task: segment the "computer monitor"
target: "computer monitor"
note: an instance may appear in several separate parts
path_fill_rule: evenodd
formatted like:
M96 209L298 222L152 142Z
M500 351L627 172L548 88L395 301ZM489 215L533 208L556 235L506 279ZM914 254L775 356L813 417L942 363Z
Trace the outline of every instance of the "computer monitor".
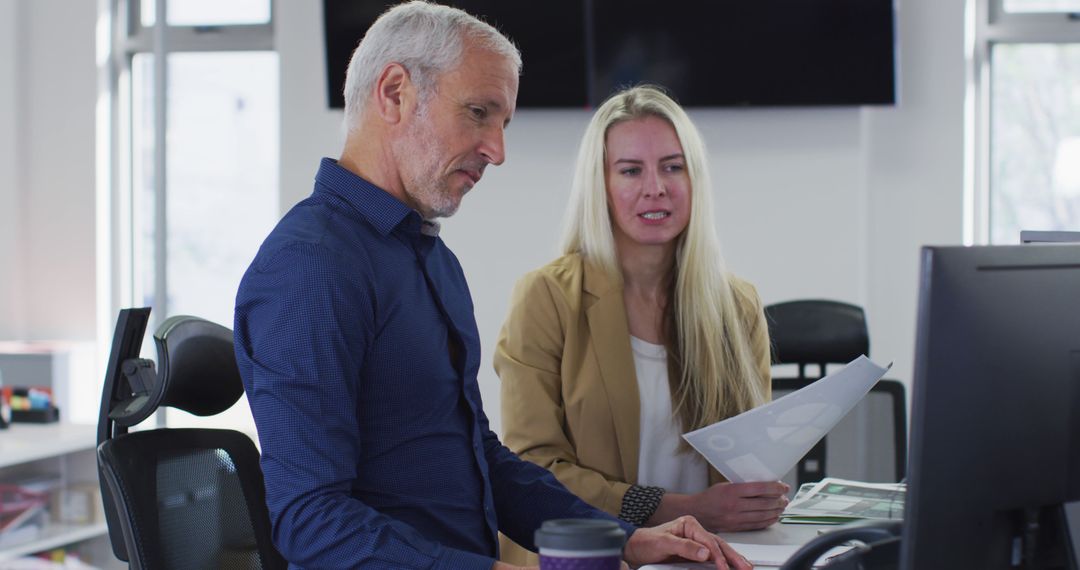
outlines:
M1080 242L1080 231L1043 231L1021 230L1021 243L1059 243Z
M1063 244L1052 247L1010 246L958 247L927 247L922 250L915 361L909 483L900 568L978 568L984 570L1015 568L1068 568L1068 551L1061 522L1062 504L1080 499L1080 244Z

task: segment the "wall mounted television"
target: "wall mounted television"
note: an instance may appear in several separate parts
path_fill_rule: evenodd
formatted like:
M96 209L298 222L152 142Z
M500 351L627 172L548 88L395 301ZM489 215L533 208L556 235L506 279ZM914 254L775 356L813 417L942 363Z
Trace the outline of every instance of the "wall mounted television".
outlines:
M450 4L480 16L517 42L525 62L519 93L518 107L581 108L596 106L619 87L648 81L666 86L683 105L695 107L859 105L887 105L896 104L895 0L664 0L548 0L543 2L496 0L446 0ZM323 0L328 96L331 108L343 107L342 89L349 56L370 25L394 1L378 0Z

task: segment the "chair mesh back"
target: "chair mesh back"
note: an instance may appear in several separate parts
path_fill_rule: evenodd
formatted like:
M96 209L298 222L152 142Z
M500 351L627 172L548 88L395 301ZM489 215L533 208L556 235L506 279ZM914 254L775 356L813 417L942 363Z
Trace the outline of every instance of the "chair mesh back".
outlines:
M235 465L226 451L220 448L162 454L157 464L156 491L161 552L164 564L170 568L182 569L223 568L260 568L253 531Z
M269 536L257 450L245 435L227 430L193 429L161 429L127 434L105 442L99 449L99 459L113 494L122 502L122 515L131 527L123 530L129 556L138 559L142 568L183 569L258 569L275 566L272 559L267 563L266 550L273 546L258 544L256 528L263 528L262 536Z

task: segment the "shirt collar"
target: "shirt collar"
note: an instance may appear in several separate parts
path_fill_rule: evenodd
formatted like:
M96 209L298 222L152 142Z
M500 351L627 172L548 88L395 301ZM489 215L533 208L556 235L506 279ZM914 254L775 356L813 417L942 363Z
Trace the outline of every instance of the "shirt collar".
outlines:
M327 190L339 196L367 220L383 235L387 235L395 228L405 222L406 229L417 231L432 237L438 236L440 228L439 222L432 220L422 220L420 215L388 192L341 166L333 158L323 158L316 176L316 183Z
M432 220L428 220L424 219L422 223L420 230L425 236L434 237L438 237L441 227L440 221Z

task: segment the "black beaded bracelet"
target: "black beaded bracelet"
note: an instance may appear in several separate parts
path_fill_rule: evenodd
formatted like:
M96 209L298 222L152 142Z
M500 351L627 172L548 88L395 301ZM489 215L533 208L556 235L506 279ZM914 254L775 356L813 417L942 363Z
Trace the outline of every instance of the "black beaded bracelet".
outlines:
M643 526L658 508L665 491L662 487L632 485L624 495L619 515L621 519L638 526Z

